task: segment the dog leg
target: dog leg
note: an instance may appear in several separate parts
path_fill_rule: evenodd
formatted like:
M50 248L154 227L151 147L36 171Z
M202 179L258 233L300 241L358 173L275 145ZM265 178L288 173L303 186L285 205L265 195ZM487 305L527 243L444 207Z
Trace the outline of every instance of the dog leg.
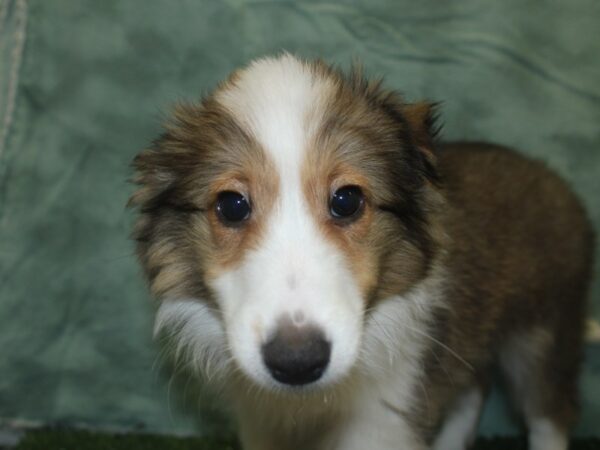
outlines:
M539 328L514 337L509 341L501 353L501 365L515 404L522 414L529 429L529 450L566 450L568 446L568 431L575 422L578 413L577 396L577 378L579 363L580 335L575 332Z
M568 447L568 435L558 427L549 419L534 419L529 421L529 450L566 450Z
M473 444L475 437L484 402L484 393L480 387L472 387L460 396L443 425L432 446L432 450L464 450L468 448Z
M373 409L372 405L366 405L364 409L339 426L336 432L331 436L332 440L327 440L319 450L396 450L400 449L413 450L427 450L425 442L401 415L382 406Z

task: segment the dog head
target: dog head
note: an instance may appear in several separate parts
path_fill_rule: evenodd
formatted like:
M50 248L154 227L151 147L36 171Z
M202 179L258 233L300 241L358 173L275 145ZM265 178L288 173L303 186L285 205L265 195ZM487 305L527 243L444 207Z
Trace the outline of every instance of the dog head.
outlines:
M431 221L432 204L437 180L432 143L432 113L429 104L405 104L399 96L363 79L359 73L348 76L320 62L307 62L286 55L258 60L238 71L199 104L179 105L165 130L152 147L135 157L137 189L130 202L140 210L134 233L140 258L155 296L161 300L155 327L171 333L179 351L187 353L187 359L199 364L206 375L239 372L261 386L274 389L304 386L321 386L341 380L357 365L365 332L365 317L385 298L404 293L426 276L437 248Z

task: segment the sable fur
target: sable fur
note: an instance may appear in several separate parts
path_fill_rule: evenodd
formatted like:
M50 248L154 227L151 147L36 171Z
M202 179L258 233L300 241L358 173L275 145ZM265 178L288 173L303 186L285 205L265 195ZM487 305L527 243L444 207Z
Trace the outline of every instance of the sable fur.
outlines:
M548 442L562 450L564 437L577 418L577 377L581 360L585 296L591 275L593 231L579 202L562 180L543 165L498 146L471 143L437 144L434 106L427 103L407 104L399 95L363 78L359 70L348 76L320 62L305 62L286 55L259 61L233 75L200 103L178 106L162 137L134 160L138 190L129 202L140 211L134 232L138 254L153 293L161 302L156 328L170 335L175 347L197 363L201 372L217 371L225 402L233 408L247 450L359 450L368 445L375 450L398 448L455 450L452 444L437 441L463 397L471 389L484 396L493 367L499 366L531 431L532 449L539 450ZM351 275L362 304L355 317L361 324L358 354L338 378L302 391L288 391L261 379L238 360L230 311L221 298L231 276L262 250L274 232L270 226L286 206L280 200L289 194L289 175L300 177L299 191L307 208L301 212L314 224L315 248L327 248L343 259L342 270ZM273 104L295 89L312 98L298 116L302 133L302 154L293 173L285 173L264 133L277 133L287 122L260 133L250 100L262 102L246 90L276 89L280 81L285 88ZM357 220L342 226L327 215L327 201L332 190L345 185L359 185L365 193L365 209ZM224 228L215 215L216 196L222 190L237 190L253 201L252 217L241 229ZM268 335L271 325L258 319L253 326L257 336ZM285 275L291 291L301 282L303 273ZM211 330L204 336L199 327Z
M536 385L528 392L519 392L516 401L521 408L525 396L535 396L527 414L551 415L563 428L570 428L575 423L578 409L577 379L582 355L583 323L585 312L584 300L590 279L593 250L592 228L580 204L561 179L545 167L504 148L488 144L461 143L438 146L438 168L443 178L445 195L451 207L444 229L453 237L447 251L447 266L450 271L447 291L448 309L437 316L436 337L451 348L460 349L460 356L472 366L472 371L451 355L431 352L428 359L429 389L432 398L449 405L456 392L456 384L475 382L488 383L490 367L498 363L500 355L512 337L538 332L546 333L547 347L538 354L524 354L522 363L531 362ZM455 385L447 386L448 371Z

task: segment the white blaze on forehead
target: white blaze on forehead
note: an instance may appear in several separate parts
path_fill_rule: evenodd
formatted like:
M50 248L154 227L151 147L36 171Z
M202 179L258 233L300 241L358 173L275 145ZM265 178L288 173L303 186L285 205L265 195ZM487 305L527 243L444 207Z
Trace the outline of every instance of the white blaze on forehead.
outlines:
M246 274L255 273L250 279L256 280L268 273L273 303L270 307L273 316L281 314L286 305L293 307L292 296L284 295L282 286L290 286L289 279L293 277L298 304L308 302L301 296L322 297L329 291L323 286L348 276L345 272L337 250L322 236L311 213L302 187L301 168L313 133L320 124L326 102L332 91L333 81L315 73L313 67L285 53L282 57L257 60L237 75L234 81L216 94L216 98L258 142L274 164L280 180L278 196L274 210L266 220L266 236L259 247L245 255L245 262L238 272ZM322 286L324 292L308 294L309 286ZM257 286L248 286L248 296L254 290ZM339 274L330 274L329 265Z
M277 58L266 58L255 61L240 73L233 83L216 93L216 98L262 146L265 151L271 156L282 175L293 176L299 171L301 160L306 148L307 139L318 124L320 114L316 114L330 90L331 81L316 75L310 66L290 55L286 54Z

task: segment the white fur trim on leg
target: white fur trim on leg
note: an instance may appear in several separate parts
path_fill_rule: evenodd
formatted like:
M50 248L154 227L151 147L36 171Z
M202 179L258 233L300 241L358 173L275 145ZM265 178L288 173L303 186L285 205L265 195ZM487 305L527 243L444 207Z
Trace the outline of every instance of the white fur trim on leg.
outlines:
M480 416L484 400L483 395L480 389L474 387L462 395L447 418L432 447L435 450L463 450L472 443L475 437Z
M556 427L549 419L540 418L531 420L529 430L529 450L567 450L568 446L568 437L565 432Z

